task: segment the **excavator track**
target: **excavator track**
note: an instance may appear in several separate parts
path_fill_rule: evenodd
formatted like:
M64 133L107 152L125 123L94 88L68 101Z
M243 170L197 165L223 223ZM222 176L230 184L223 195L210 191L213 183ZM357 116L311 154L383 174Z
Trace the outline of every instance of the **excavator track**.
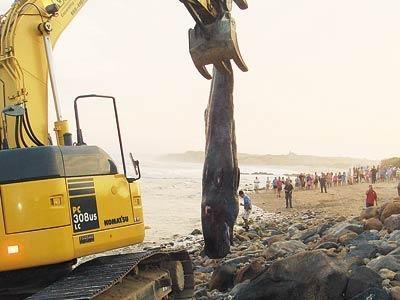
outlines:
M113 289L117 289L128 276L140 276L139 268L150 267L158 267L163 264L176 261L182 264L184 276L184 285L183 289L173 292L174 299L192 299L194 283L193 267L189 255L186 251L151 251L128 254L99 257L80 265L69 274L36 294L28 298L30 300L40 300L61 299L66 300L71 299L78 300L94 299ZM175 283L164 280L155 283L155 288L167 289L167 286L171 286ZM129 299L141 299L141 297L137 298L133 297Z

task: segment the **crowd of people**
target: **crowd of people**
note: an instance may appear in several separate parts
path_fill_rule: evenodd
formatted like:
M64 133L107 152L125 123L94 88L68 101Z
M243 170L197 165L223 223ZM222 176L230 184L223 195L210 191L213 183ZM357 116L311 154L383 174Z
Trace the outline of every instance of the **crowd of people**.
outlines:
M347 172L332 172L308 174L302 173L294 177L294 186L293 183L293 178L289 176L285 177L275 177L272 181L267 177L265 189L267 192L273 190L277 198L281 198L284 192L286 203L286 208L293 208L292 199L294 190L315 190L320 189L321 193L327 193L328 188L340 186L357 184L362 183L370 183L368 189L365 194L365 203L366 207L378 205L378 197L376 192L373 188L373 184L380 182L386 182L399 181L397 188L399 197L400 197L400 168L390 167L373 166L371 167L353 167ZM244 221L244 227L247 232L249 229L249 219L252 208L250 197L241 190L238 195L243 201L244 211L242 217ZM254 181L254 191L258 192L260 189L260 181L257 176Z
M359 183L369 183L374 184L378 182L388 182L398 180L400 180L400 168L390 167L373 166L371 167L355 167L351 168L347 171L339 172L323 172L318 175L316 171L314 174L301 173L293 178L293 176L283 177L275 177L272 181L268 176L265 187L265 190L274 190L274 191L279 199L283 188L288 180L293 184L294 180L294 190L306 190L321 189L321 192L326 192L328 188L339 186L356 184ZM254 181L254 190L256 191L260 190L260 181L257 176Z

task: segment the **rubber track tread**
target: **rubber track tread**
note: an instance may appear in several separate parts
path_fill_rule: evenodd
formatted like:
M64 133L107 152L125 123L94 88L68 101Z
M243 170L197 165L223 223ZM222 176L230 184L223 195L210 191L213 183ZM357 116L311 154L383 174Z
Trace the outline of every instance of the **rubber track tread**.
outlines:
M68 275L44 289L38 293L28 298L30 300L50 300L54 299L73 300L85 300L92 299L108 290L118 283L142 262L145 263L146 258L149 262L167 260L173 260L186 261L190 260L189 254L185 251L177 251L173 252L161 251L153 251L151 252L143 252L128 254L99 257L80 265L76 268ZM191 267L185 274L185 277L193 277L193 271ZM190 282L184 289L193 289L193 284Z

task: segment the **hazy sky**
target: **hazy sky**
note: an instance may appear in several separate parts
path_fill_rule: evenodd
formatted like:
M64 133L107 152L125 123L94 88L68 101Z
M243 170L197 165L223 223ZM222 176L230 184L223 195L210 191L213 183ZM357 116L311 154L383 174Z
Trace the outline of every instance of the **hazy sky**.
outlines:
M249 73L242 73L236 68L235 112L238 148L240 152L277 154L292 151L296 153L381 158L398 154L400 145L396 138L399 131L400 89L400 22L398 16L400 0L377 1L373 0L303 0L249 1L250 8L246 11L235 10L242 53L250 69ZM187 31L194 23L179 0L132 1L125 0L90 0L61 37L55 51L57 75L65 117L73 121L73 98L79 94L92 93L110 94L117 97L126 148L134 153L151 153L182 152L188 150L203 150L205 141L203 113L208 100L210 83L199 75L193 65L188 50ZM89 143L104 145L109 149L116 146L111 113L105 105L86 105L82 108L83 128ZM5 12L13 1L1 0L0 11Z

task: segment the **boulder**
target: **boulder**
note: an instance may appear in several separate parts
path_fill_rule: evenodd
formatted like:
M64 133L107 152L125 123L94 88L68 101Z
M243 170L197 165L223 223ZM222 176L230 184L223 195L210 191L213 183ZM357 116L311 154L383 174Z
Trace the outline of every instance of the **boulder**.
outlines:
M373 230L369 231L365 231L356 237L356 238L344 243L345 245L356 246L360 244L363 244L369 241L379 240L379 235L377 231Z
M300 240L304 242L304 241L313 236L315 236L318 230L318 228L316 227L302 231L299 232L295 234L290 239L297 240L295 239Z
M204 297L207 298L207 291L206 287L201 287L203 288L197 289L194 293L194 298L197 299Z
M383 242L377 245L378 249L378 253L383 254L381 255L386 255L397 248L398 246L396 242L389 242L383 241Z
M354 224L347 221L343 221L345 222L341 222L335 225L328 230L326 232L327 235L332 235L338 237L347 232L351 231L356 233L359 234L363 232L363 226L358 224Z
M391 233L390 234L388 238L388 241L392 241L396 242L400 244L400 230L396 230Z
M387 204L386 204L382 211L381 216L381 220L383 223L386 219L387 218L395 214L400 214L400 202L392 202Z
M211 279L209 283L209 289L212 290L216 289L222 292L226 291L234 286L234 280L236 269L237 268L231 265L222 265L218 267L217 267L215 271L213 273Z
M385 268L395 272L400 271L400 263L396 260L394 256L390 255L385 255L387 256L381 256L370 261L367 265L368 268L370 268L376 272L380 272L378 271Z
M300 232L300 231L297 227L296 225L290 225L292 226L288 227L287 232L289 237L291 237Z
M286 257L286 256L305 251L306 247L306 245L300 241L296 240L289 240L291 241L286 241L278 242L273 244L264 251L263 256L268 260L273 260L279 257Z
M379 271L379 274L382 279L386 279L393 280L396 276L396 272L392 271L388 269L387 269L384 268Z
M364 229L367 230L375 230L379 231L383 228L383 224L382 223L379 219L375 218L369 218L371 219L367 219L364 223Z
M230 291L229 295L232 297L234 297L239 291L247 286L250 282L250 280L247 280L234 286L234 288Z
M347 277L346 273L347 267L342 262L335 258L329 256L322 250L314 250L316 251L303 252L275 262L267 269L253 280L244 288L239 291L233 299L250 300L264 299L275 300L281 299L290 300L327 299L343 299L342 295L346 289L347 281Z
M365 243L361 243L363 244L360 244L351 249L348 255L352 257L358 257L363 259L366 258L370 258L368 259L375 257L375 256L377 252L377 246L372 244Z
M283 241L285 240L285 236L283 235L276 235L274 236L273 236L262 241L263 245L270 246L273 244L277 242Z
M317 234L314 235L309 237L303 241L306 244L317 241L320 239L320 236Z
M324 223L318 226L317 233L318 234L321 236L324 235L327 230L331 228L334 224L333 222L326 222L328 223Z
M350 275L345 295L346 295L346 299L350 299L368 289L374 287L380 288L382 279L376 272L364 266L362 266L354 269Z
M391 286L394 287L396 286L400 287L400 281L395 280L391 280L390 283ZM396 275L397 277L397 272Z
M354 232L348 232L343 234L338 238L338 242L345 245L349 243L351 241L358 237L358 234Z
M393 214L385 219L384 224L385 227L388 231L390 233L396 230L399 230L400 228L400 214Z
M398 286L394 286L396 287L391 288L391 292L392 300L400 300L400 287Z
M317 246L316 249L328 249L332 248L336 249L340 246L336 243L332 242L327 242L323 243Z
M338 242L338 238L331 235L326 235L322 236L322 237L320 241L320 243L331 242L336 242L334 243Z
M393 256L394 257L398 260L400 260L400 247L396 247L396 249L395 249L390 252L389 251L389 255Z
M391 295L389 294L384 290L379 288L373 287L374 288L369 288L369 289L359 294L352 298L350 299L353 300L391 300Z
M235 277L234 284L236 285L250 279L252 279L264 269L264 264L259 261L253 261L253 262L245 266L238 271L237 272Z
M390 287L390 279L384 279L382 282L382 286L388 288Z
M201 235L202 233L202 231L198 229L194 229L191 234L192 235Z
M195 272L204 273L212 273L214 270L214 268L210 267L196 266L194 270Z
M373 218L379 217L379 211L378 207L374 206L373 207L369 207L364 209L363 210L360 215L360 220Z

